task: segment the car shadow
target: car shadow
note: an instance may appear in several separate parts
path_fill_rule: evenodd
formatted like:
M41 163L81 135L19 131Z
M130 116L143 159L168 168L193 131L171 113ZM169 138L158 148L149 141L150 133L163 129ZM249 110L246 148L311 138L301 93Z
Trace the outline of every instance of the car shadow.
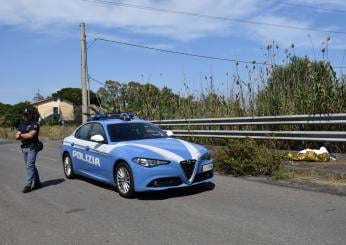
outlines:
M136 193L132 199L145 200L162 200L181 197L194 195L205 192L213 190L215 188L215 184L211 182L207 182L197 185L188 187L171 189L159 191L154 191L142 192ZM111 185L107 184L81 176L77 176L77 179L99 187L105 189L115 192L115 188Z
M60 179L55 179L44 181L42 183L42 188L44 188L50 186L61 184L61 183L65 182L65 179L59 178Z
M154 191L138 193L136 194L135 198L139 200L163 200L167 199L174 198L189 196L213 190L215 188L215 184L211 182L207 182L197 185L188 187L171 189L160 191Z
M77 178L75 179L83 181L88 183L99 187L105 189L113 191L115 191L115 188L111 185L98 181L90 179L86 177L79 175L75 177Z

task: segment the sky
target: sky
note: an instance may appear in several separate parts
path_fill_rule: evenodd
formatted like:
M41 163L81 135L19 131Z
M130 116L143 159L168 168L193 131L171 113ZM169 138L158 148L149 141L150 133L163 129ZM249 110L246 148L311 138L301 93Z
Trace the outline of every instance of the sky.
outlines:
M265 54L267 45L275 42L274 47L278 46L276 63L280 63L286 49L299 56L307 56L311 59L328 59L339 76L346 72L346 68L338 68L346 65L346 0L188 0L106 0L2 0L0 6L0 103L14 104L24 100L31 101L38 90L45 97L64 87L81 87L80 42L80 22L85 22L88 46L88 74L99 81L114 80L126 83L133 80L142 83L151 83L161 88L166 86L180 93L198 93L206 88L210 82L203 78L213 76L215 89L222 94L230 89L232 77L238 72L244 76L244 65L235 66L235 62L196 58L125 46L100 40L93 42L95 38L100 38L174 51L245 61L267 62ZM90 88L95 91L102 85L90 80ZM328 44L328 54L319 51ZM161 9L176 12L157 11ZM290 49L293 42L295 49ZM289 26L295 28L283 28Z

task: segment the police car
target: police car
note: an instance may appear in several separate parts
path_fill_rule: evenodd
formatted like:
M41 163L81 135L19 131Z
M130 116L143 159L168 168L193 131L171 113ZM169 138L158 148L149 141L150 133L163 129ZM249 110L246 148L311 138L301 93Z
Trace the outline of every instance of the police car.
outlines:
M150 191L189 186L211 181L213 176L213 162L207 149L199 145L190 143L180 139L172 138L172 131L163 131L155 125L147 121L138 119L132 115L123 113L124 114L112 114L94 115L91 120L77 128L72 135L65 138L61 146L61 153L64 173L67 178L72 178L76 175L80 175L115 186L121 196L130 198L136 192Z

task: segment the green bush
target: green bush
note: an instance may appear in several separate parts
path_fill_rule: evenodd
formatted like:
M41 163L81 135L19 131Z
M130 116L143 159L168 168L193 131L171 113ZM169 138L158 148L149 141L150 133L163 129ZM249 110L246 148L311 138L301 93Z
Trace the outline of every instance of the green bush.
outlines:
M58 126L59 125L59 121L54 119L55 118L50 118L46 120L42 123L45 125L52 126Z
M281 154L277 153L273 148L264 144L259 143L252 139L248 138L241 140L233 140L228 143L227 146L221 149L216 152L215 161L215 169L224 174L230 174L235 176L254 175L264 175L271 176L276 172L280 171L281 167L281 163L283 159Z

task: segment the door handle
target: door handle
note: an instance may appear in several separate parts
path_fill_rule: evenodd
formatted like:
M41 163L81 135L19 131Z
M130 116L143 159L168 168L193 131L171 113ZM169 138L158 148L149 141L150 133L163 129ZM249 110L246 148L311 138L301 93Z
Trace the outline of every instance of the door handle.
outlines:
M74 143L73 142L69 143L72 145L70 146L74 146Z
M89 151L90 147L89 146L85 146L85 150Z

